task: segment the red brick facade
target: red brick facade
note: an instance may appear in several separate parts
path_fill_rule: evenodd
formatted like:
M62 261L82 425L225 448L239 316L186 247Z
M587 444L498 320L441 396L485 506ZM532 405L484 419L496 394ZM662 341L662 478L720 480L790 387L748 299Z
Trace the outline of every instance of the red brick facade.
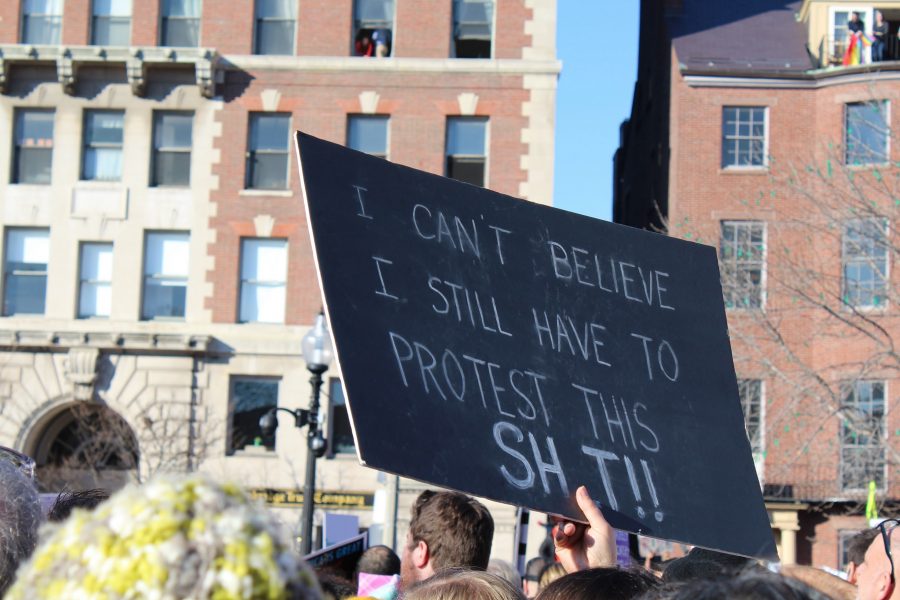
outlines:
M816 307L819 298L803 298L805 288L812 295L825 294L829 304L840 306L842 271L841 225L832 222L831 201L860 193L864 198L866 186L880 185L882 175L872 168L844 166L845 107L848 103L889 100L890 129L900 127L900 87L874 73L861 80L838 72L814 81L806 78L781 90L767 82L721 78L713 86L683 74L673 53L671 84L668 220L669 234L719 247L722 220L752 220L766 223L765 312L731 309L728 314L737 378L764 380L764 483L791 486L794 499L838 504L834 508L817 508L802 516L797 558L802 562L837 567L839 531L865 528L866 524L859 511L866 492L841 489L841 397L828 397L825 388L840 389L841 382L862 379L885 381L886 440L891 441L900 427L896 412L899 384L891 368L871 366L861 378L859 365L883 353L885 344L841 323L840 316ZM723 110L727 106L767 107L769 165L761 169L722 168ZM866 316L890 337L898 332L895 305ZM878 489L879 500L900 496L900 474L888 448L887 489ZM893 208L872 196L874 214L887 214ZM793 279L802 271L816 279L814 287ZM892 142L889 157L893 165L900 159L900 152ZM822 383L801 390L799 382L809 382L820 377ZM900 281L891 266L890 286L896 288ZM895 176L884 174L885 185L894 186ZM771 324L775 323L779 339L775 341Z

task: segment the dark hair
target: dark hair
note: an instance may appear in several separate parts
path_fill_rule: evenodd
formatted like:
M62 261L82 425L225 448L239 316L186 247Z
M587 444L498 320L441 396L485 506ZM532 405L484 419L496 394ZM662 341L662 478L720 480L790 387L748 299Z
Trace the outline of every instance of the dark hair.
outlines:
M461 568L447 568L439 571L430 578L417 582L408 589L403 596L405 600L523 600L523 592L501 577L484 571L479 571Z
M538 594L537 600L630 600L649 590L659 587L660 580L643 570L612 568L593 568L566 575L552 582Z
M539 556L529 560L526 564L524 577L522 578L526 581L538 582L540 578L540 575L543 570L549 563L549 561L543 557Z
M384 545L377 545L367 549L360 557L355 568L354 575L354 579L358 581L358 574L362 572L365 573L379 575L395 575L400 574L401 562L397 554L390 548Z
M356 594L356 590L350 581L332 572L316 572L316 576L319 582L323 595L323 599L340 600Z
M663 577L664 582L683 582L698 579L711 579L728 577L734 575L750 565L752 561L744 557L701 548L694 548L685 556L671 561L664 570Z
M767 571L754 569L746 571L735 577L706 580L702 579L686 582L669 584L646 593L641 600L718 600L722 598L728 598L732 600L829 600L828 596L797 580Z
M852 537L847 546L847 551L848 561L852 562L858 566L864 561L866 551L879 533L879 528L871 528L861 531Z
M421 541L427 544L433 568L437 570L450 567L461 567L486 569L489 561L494 528L493 520L486 507L475 499L458 492L435 492L427 490L419 495L411 510L410 534L411 548Z
M88 510L92 510L102 502L109 498L109 493L102 489L90 489L81 491L65 492L61 492L57 497L47 515L47 520L51 522L61 522L68 518L72 511L77 508L83 508Z

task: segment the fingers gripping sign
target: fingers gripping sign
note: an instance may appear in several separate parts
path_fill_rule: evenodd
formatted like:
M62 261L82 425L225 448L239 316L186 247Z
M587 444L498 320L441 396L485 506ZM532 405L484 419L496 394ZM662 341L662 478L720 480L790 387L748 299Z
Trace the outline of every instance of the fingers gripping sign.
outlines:
M600 510L590 496L585 486L580 486L576 491L576 502L586 518L587 525L557 518L553 533L556 555L568 574L590 568L615 566L617 558L615 532L605 519Z

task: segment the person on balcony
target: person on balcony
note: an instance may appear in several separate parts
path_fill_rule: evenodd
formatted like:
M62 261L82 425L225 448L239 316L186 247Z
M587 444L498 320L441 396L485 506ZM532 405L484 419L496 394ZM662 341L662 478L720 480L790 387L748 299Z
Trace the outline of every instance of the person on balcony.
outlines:
M875 10L875 24L873 27L872 58L872 62L880 62L885 60L886 43L889 32L889 27L888 23L884 21L883 15L881 11Z
M872 44L866 35L864 23L860 18L859 12L853 11L848 26L849 33L847 43L847 48L843 60L843 66L861 65L864 61L863 47Z

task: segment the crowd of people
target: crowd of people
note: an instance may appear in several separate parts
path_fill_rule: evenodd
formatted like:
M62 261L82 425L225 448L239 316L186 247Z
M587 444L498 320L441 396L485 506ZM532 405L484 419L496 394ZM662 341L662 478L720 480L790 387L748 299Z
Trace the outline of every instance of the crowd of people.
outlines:
M490 559L495 524L487 508L475 499L459 492L423 492L412 506L410 525L399 556L385 545L367 549L351 570L311 569L298 554L278 522L237 485L217 483L198 475L158 476L143 484L128 486L109 498L98 490L61 495L49 511L43 509L26 461L16 462L16 453L0 452L0 596L9 600L48 599L147 599L386 600L622 600L636 598L651 600L703 600L715 598L798 600L823 598L873 600L900 598L890 545L899 544L898 521L890 519L858 535L850 545L847 581L811 567L768 565L746 558L698 548L657 568L619 568L614 532L583 485L575 495L587 524L559 520L553 530L555 560L531 559L521 575L509 562Z

